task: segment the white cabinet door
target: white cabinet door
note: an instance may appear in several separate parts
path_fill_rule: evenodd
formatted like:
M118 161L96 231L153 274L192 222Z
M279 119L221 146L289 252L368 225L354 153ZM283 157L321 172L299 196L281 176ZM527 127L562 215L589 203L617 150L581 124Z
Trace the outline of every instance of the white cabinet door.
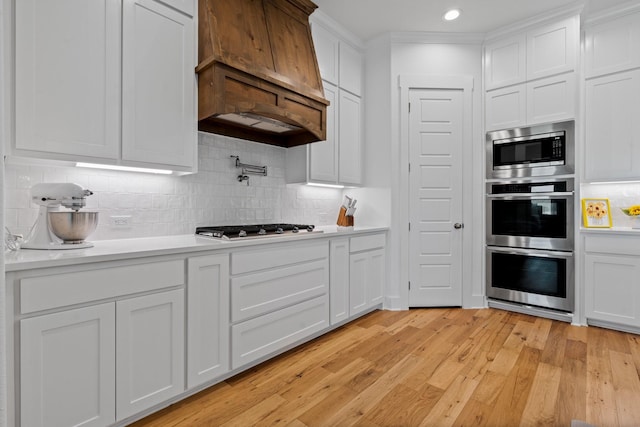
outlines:
M538 80L527 83L527 106L526 110L527 114L527 124L531 125L575 118L576 90L576 84L575 73L570 73Z
M586 78L589 78L633 68L640 67L640 13L635 13L620 18L590 27L585 30L585 70Z
M505 129L519 127L526 125L526 84L518 85L486 92L485 100L486 104L486 131L492 130Z
M327 109L327 117L326 124L327 132L325 141L317 142L309 145L309 180L313 182L319 182L336 184L338 180L338 142L336 130L337 126L337 112L339 108L338 101L338 88L325 82L324 87L325 98L331 102Z
M194 166L196 145L195 116L195 77L194 20L154 0L138 0L126 2L123 12L123 108L122 131L122 159L126 160L157 164L190 167Z
M282 351L293 344L322 330L329 326L329 303L327 294L319 297L260 316L232 326L232 368L236 369L241 366L272 354Z
M16 12L15 107L16 149L52 153L115 159L119 157L120 137L120 24L121 0L97 0L86 2L71 0L19 0L15 2Z
M587 80L586 85L586 130L585 177L588 181L601 180L640 178L640 120L640 70L633 71Z
M606 321L629 326L640 327L640 285L637 280L640 275L640 257L616 255L585 254L585 288L586 318Z
M349 240L345 238L343 239L331 240L330 247L330 320L332 325L345 320L349 317Z
M350 316L358 314L383 302L383 286L386 274L385 269L385 253L383 248L378 250L356 253L350 255L349 275L349 296Z
M311 28L312 30L312 35L320 72L322 79L335 85L339 85L339 49L340 43L338 38L320 24L312 22Z
M363 60L360 52L344 42L341 42L339 52L339 87L358 96L362 95Z
M362 184L362 118L361 99L341 89L339 91L339 118L338 122L339 136L339 183L357 185Z
M353 316L367 309L367 295L366 291L368 274L366 273L369 266L368 257L368 253L364 252L350 255L349 276L349 315Z
M115 422L115 344L115 308L113 302L95 306L35 317L20 321L20 384L21 426L63 427L75 425L90 426L106 426Z
M369 252L369 262L367 286L367 298L368 306L372 307L379 304L382 304L383 300L384 290L383 286L385 282L386 272L386 258L384 248Z
M116 395L117 399L117 419L121 420L181 393L185 390L184 371L184 290L180 289L120 301L116 301L117 363Z
M579 17L575 16L558 22L537 28L527 33L527 81L576 70L577 65L577 56L579 44Z
M187 387L191 388L212 380L227 372L230 368L229 361L230 354L229 345L229 254L192 257L188 259L187 304L187 370L188 374Z
M524 82L526 78L526 38L524 34L514 36L487 44L485 48L485 89L488 90L520 83Z

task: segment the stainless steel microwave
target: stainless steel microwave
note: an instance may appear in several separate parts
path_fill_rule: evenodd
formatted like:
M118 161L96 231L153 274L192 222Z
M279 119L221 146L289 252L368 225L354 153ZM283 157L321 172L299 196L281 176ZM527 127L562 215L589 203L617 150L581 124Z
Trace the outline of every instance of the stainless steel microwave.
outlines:
M488 179L499 179L574 174L575 126L573 121L568 121L490 132L486 136L486 170Z

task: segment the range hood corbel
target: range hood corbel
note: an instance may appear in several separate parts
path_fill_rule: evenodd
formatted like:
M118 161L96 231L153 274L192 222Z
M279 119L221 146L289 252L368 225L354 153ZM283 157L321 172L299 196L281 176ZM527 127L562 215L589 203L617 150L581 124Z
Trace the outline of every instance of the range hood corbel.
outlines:
M197 68L199 92L199 130L286 147L291 147L326 139L326 107L330 104L325 98L309 25L308 17L317 6L309 0L199 0L199 64Z

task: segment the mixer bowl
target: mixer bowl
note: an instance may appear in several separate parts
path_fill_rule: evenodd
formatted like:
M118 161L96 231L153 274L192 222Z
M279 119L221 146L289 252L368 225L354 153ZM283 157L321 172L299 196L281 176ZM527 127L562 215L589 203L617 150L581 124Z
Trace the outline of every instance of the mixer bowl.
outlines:
M98 223L98 212L80 211L57 211L48 213L51 231L66 244L74 244L83 243L85 238L89 236L96 228Z

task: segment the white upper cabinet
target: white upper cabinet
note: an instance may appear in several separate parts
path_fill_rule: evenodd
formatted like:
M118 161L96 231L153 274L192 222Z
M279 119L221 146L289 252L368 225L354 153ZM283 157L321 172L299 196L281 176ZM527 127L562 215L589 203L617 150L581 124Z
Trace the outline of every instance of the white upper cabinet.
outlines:
M499 39L493 40L485 46L485 130L496 130L563 120L575 119L577 98L575 73L577 68L579 40L579 16L574 16L569 18L547 24Z
M194 164L196 134L195 129L195 81L193 72L195 63L194 34L194 24L192 19L154 0L138 0L125 3L123 18L123 79L122 154L123 160L190 167Z
M362 95L363 60L361 53L346 43L340 43L339 58L339 84L340 88L348 91L355 95L360 96Z
M16 83L15 128L15 148L44 152L115 159L119 158L120 100L120 48L121 2L117 0L97 0L83 3L81 8L77 1L69 0L19 0L15 2L16 24L15 40L16 44L15 79Z
M640 178L640 98L640 69L587 80L586 85L585 179L589 181Z
M532 30L527 33L527 81L576 70L577 65L577 56L579 44L579 18L576 16Z
M520 83L524 82L526 78L526 35L520 34L487 44L485 48L485 89L488 90Z
M360 97L354 95L344 90L339 90L339 122L338 127L340 139L339 148L339 182L348 185L357 185L361 183L362 175L362 107Z
M527 89L526 98L527 104L526 115L528 124L534 124L550 122L573 118L575 116L576 96L576 82L575 73L567 73L530 82L526 85Z
M640 11L620 18L591 26L585 29L585 77L589 78L633 68L640 67Z
M340 43L339 39L321 25L312 23L312 35L320 72L322 79L335 85L338 85L339 67L339 51Z
M577 66L579 41L579 17L576 16L535 28L530 30L494 40L485 45L485 91L547 77L576 70Z
M338 91L336 87L325 83L324 88L325 97L330 103L327 109L327 116L326 125L327 131L326 136L326 140L314 143L309 146L309 179L313 181L328 183L336 183L338 180L338 156L336 134L338 99Z
M485 111L486 121L486 130L504 129L524 126L526 123L526 84L511 86L486 92L485 99L486 107Z
M15 0L15 80L15 137L7 151L10 155L58 160L155 167L185 172L195 172L197 141L195 110L196 81L194 69L196 62L195 4L195 0L98 0L87 2L71 0Z
M327 132L325 141L289 148L286 154L286 183L312 183L353 186L362 184L363 120L362 104L363 84L363 54L329 28L316 22L312 22L312 33L326 99L331 102L327 110Z
M640 14L636 5L634 14L622 9L616 17L607 16L601 20L589 24L585 30L585 72L586 78L584 179L591 182L598 181L633 180L640 179L640 94Z

